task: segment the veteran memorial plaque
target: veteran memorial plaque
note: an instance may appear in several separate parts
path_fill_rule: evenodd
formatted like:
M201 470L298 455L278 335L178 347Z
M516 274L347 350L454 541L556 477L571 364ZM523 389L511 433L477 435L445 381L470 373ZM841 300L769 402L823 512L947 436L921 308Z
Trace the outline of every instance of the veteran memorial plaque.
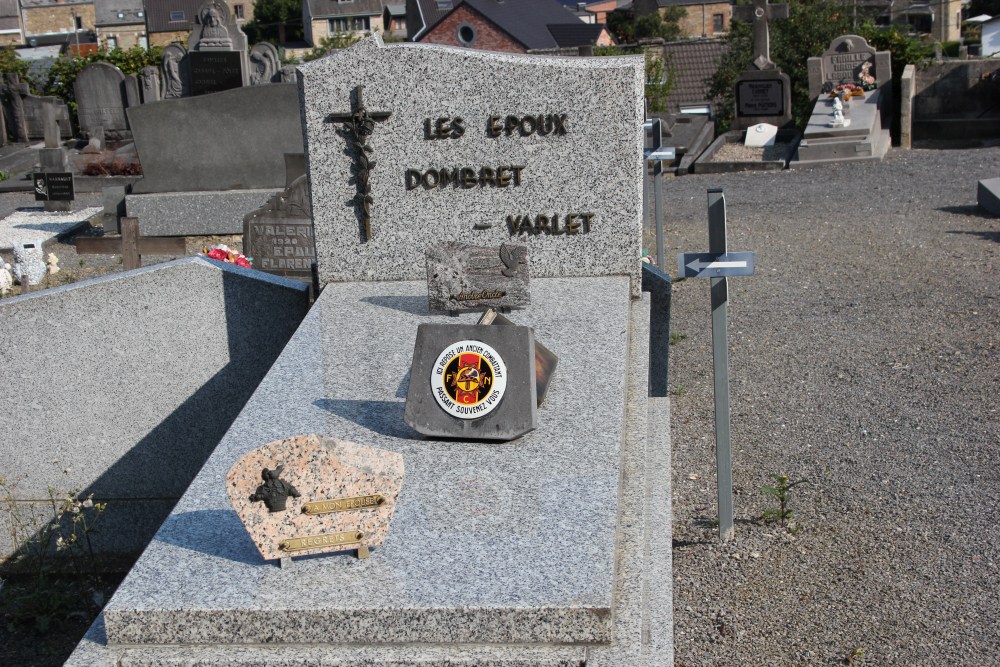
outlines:
M503 243L498 247L482 247L453 242L431 245L426 252L429 307L431 311L455 312L469 310L481 310L486 307L501 308L524 306L530 303L527 245L514 243Z
M420 433L432 436L490 440L511 440L537 427L537 415L534 334L530 328L518 326L497 326L422 324L418 327L404 415L407 424Z
M311 554L353 551L361 558L368 557L369 548L383 544L387 536L404 476L402 455L319 435L305 435L272 442L243 456L229 471L226 484L229 498L264 560Z

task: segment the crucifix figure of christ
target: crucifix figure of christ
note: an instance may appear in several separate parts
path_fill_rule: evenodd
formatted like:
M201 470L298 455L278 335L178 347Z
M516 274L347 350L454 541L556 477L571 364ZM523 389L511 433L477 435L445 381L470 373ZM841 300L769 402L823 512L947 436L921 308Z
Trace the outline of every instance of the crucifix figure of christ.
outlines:
M349 113L330 113L325 120L332 123L344 123L344 129L355 152L355 172L358 191L354 198L354 203L362 209L363 241L371 239L370 209L373 199L370 193L369 177L376 164L371 158L372 148L367 143L368 137L373 133L376 121L384 121L390 117L391 112L370 112L365 108L363 98L364 85L358 85L355 89L354 110Z
M789 8L787 4L774 5L768 4L768 0L753 0L752 4L735 6L733 10L733 18L753 23L753 63L759 70L770 69L776 67L769 57L769 38L768 19L787 19L789 15Z

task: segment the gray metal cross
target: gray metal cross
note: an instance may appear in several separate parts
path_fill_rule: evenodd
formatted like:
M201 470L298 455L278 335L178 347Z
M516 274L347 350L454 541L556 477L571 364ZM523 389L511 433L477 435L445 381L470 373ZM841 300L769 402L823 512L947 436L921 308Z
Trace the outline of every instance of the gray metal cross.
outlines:
M753 63L759 70L772 69L776 67L770 59L769 52L769 38L768 19L787 19L789 15L789 8L787 4L772 5L766 0L753 0L752 4L735 6L733 10L733 18L753 23Z
M369 180L370 174L376 164L371 155L373 149L367 145L367 140L374 130L375 122L387 120L392 112L370 112L365 108L363 99L364 85L358 85L355 90L354 111L347 113L332 113L326 116L325 120L332 123L343 122L351 144L356 153L355 164L355 173L358 192L354 198L354 203L361 209L362 241L368 241L371 237L371 206L373 202Z

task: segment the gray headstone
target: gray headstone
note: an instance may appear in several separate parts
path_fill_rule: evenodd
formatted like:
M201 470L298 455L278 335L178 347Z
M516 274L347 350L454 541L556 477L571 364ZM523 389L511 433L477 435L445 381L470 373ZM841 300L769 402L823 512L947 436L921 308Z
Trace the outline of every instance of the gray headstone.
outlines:
M57 117L57 108L55 104L44 104L43 109L44 139L46 148L60 148L60 130Z
M142 93L142 102L147 103L161 100L161 85L159 71L157 67L149 66L142 69L141 83Z
M423 252L429 243L448 241L495 247L511 240L529 245L529 272L533 277L629 275L637 295L641 248L642 112L643 63L640 57L606 58L529 57L413 44L383 44L377 34L351 47L300 66L320 282L371 280L419 280L424 274ZM351 114L359 110L359 91L366 111L373 120L362 159L358 139L347 128ZM399 87L398 72L408 72L408 85ZM372 159L375 167L362 169Z
M163 69L162 99L185 97L189 96L190 77L187 57L187 51L181 44L171 44L163 48L162 71Z
M302 134L297 91L294 85L245 87L211 95L180 99L167 104L144 105L129 109L129 117L144 176L133 188L132 193L205 191L265 188L281 189L285 186L285 153L303 153Z
M481 311L486 308L504 308L524 306L530 303L530 291L528 271L528 254L526 245L515 243L503 243L498 247L483 247L454 242L430 245L426 252L429 310L441 312Z
M311 213L309 206L307 177L303 174L285 190L268 201L266 205L244 217L243 237L245 254L252 257L252 266L256 269L278 275L303 278L312 278L312 265L315 261L315 246Z
M207 0L199 8L192 31L188 39L188 46L191 77L191 94L196 95L220 91L249 84L248 41L227 4L221 0Z
M736 102L736 114L732 129L744 129L760 123L766 123L781 127L788 125L793 121L791 101L791 80L785 73L776 68L761 70L750 69L744 72L736 82L735 98Z
M856 35L844 35L833 40L827 51L817 58L810 58L809 85L811 97L816 97L825 86L835 86L841 83L854 83L864 63L870 63L873 68L871 72L880 81L886 76L886 72L879 72L875 57L876 51L863 37Z
M126 186L111 186L103 189L103 209L102 214L103 228L106 234L118 234L120 230L120 219L126 215Z
M39 149L39 156L40 170L43 172L50 172L64 173L70 172L67 151L59 146L58 148L45 148ZM71 210L73 202L70 200L53 200L51 199L44 202L44 209L50 212Z
M250 69L249 77L251 85L260 85L274 82L280 78L281 65L278 49L271 44L264 41L253 46L249 53Z
M98 550L137 551L149 540L271 366L308 310L308 293L304 285L200 258L189 258L0 301L0 344L5 350L4 375L19 381L0 383L0 433L18 433L18 438L0 438L0 456L8 479L18 479L17 497L27 503L46 497L49 486L63 492L79 487L113 503L94 545ZM0 554L8 555L12 548L6 531L0 531ZM94 341L113 341L113 345L77 345L82 337ZM74 349L71 365L62 355L44 352Z
M980 180L977 185L977 199L978 203L981 207L995 216L1000 217L1000 177L996 178Z
M530 327L420 324L417 333L408 387L404 419L411 428L424 435L467 439L508 440L521 436L537 427L537 413L534 335Z
M4 102L4 111L7 123L11 128L11 133L15 142L26 142L28 139L22 93L27 94L27 84L20 84L19 77L16 73L5 73L3 90Z
M77 112L81 131L88 135L97 128L103 128L106 138L113 140L124 137L128 130L128 123L125 111L127 105L123 73L116 66L103 62L97 62L89 64L80 72L74 84L75 97L78 105Z
M125 76L124 83L127 107L133 107L141 105L142 101L140 89L141 88L138 75L133 73Z

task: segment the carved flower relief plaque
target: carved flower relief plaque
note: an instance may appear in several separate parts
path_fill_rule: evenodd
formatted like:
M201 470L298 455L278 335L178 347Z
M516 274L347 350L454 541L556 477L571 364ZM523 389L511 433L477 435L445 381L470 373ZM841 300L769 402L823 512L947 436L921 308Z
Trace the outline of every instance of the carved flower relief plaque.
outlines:
M233 506L265 560L312 554L354 550L361 559L368 556L368 548L384 544L404 478L403 458L400 454L317 435L305 435L273 442L246 454L232 466L227 476L227 491Z
M530 304L530 286L528 268L528 250L526 244L504 243L497 247L483 247L454 242L445 242L428 247L425 252L428 286L429 310L439 312L453 312L473 310L481 310L486 307L505 308L524 306Z

